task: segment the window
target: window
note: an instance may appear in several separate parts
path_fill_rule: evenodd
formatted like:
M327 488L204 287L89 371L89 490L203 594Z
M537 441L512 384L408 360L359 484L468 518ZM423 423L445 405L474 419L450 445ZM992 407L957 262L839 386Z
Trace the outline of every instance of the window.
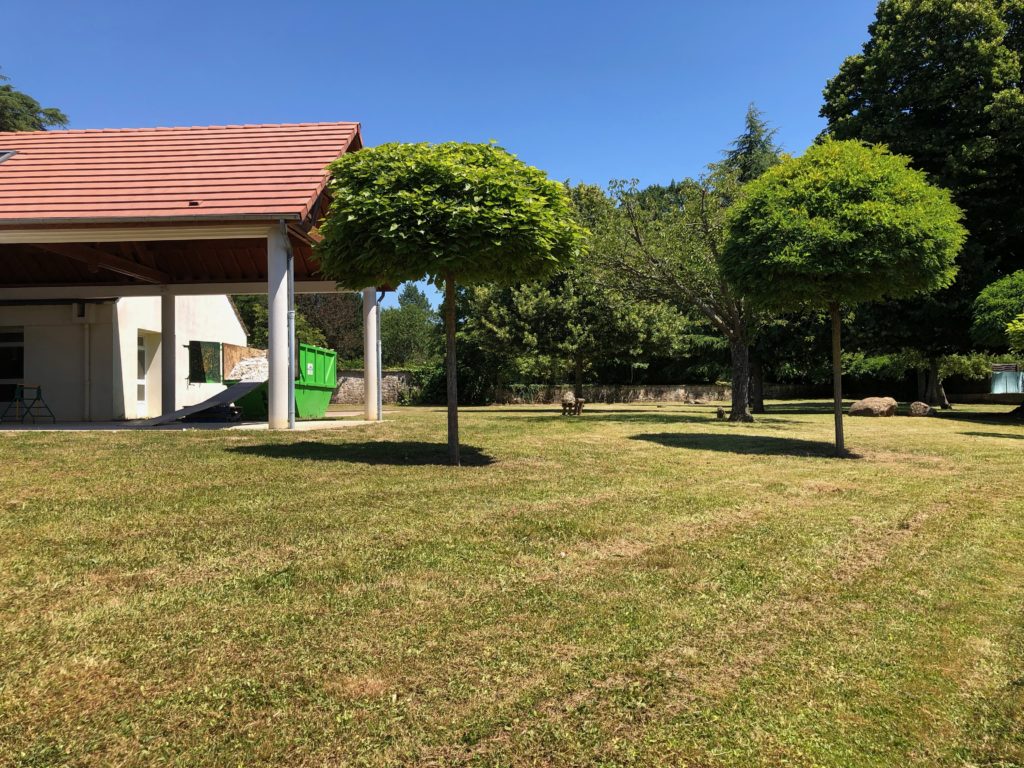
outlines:
M146 385L147 361L145 338L141 333L137 337L137 387L137 415L141 418L148 415Z
M190 341L188 346L189 352L189 379L191 384L208 383L222 383L222 346L220 342Z
M23 384L24 370L24 333L22 328L0 327L0 402L10 402L14 397L15 389L17 385Z

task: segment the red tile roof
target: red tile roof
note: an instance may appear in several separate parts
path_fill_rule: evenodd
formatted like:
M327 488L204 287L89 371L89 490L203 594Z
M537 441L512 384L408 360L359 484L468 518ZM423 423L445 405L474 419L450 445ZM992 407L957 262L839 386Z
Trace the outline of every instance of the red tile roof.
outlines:
M325 166L344 153L361 147L359 123L305 123L301 124L220 126L140 129L43 131L18 133L0 132L0 157L10 149L16 153L0 163L0 224L87 221L290 219L305 220L327 181Z

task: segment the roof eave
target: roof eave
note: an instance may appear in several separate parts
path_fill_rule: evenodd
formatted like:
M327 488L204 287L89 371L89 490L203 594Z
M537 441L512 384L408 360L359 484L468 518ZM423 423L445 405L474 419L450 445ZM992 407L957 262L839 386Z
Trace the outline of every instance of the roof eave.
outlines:
M120 225L128 224L181 223L237 222L242 221L302 221L302 215L295 212L281 213L239 214L176 215L137 217L56 217L0 219L0 227L11 228L60 224Z

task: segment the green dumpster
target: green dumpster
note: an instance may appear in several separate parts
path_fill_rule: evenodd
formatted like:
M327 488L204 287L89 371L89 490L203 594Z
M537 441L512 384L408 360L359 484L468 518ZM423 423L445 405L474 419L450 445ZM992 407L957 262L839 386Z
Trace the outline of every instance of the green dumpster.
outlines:
M295 387L295 402L296 418L315 419L323 418L329 405L337 383L336 352L329 349L299 343L298 372Z
M303 419L318 419L324 417L335 389L337 376L335 351L306 344L299 344L298 364L295 388L295 403L296 417ZM234 403L243 410L243 419L249 421L260 421L268 418L268 388L265 382ZM239 382L232 380L225 380L225 384L229 386Z

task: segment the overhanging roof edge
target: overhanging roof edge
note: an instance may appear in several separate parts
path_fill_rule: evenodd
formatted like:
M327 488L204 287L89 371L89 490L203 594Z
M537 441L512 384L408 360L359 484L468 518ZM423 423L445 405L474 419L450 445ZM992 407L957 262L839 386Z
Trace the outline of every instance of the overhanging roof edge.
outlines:
M127 217L83 217L49 218L0 219L0 229L22 228L28 226L35 227L62 224L122 225L136 223L140 224L169 223L206 223L217 222L230 223L242 221L302 221L302 216L297 213L255 214L237 214L226 216L221 214L197 215L184 215L176 214L165 216Z

